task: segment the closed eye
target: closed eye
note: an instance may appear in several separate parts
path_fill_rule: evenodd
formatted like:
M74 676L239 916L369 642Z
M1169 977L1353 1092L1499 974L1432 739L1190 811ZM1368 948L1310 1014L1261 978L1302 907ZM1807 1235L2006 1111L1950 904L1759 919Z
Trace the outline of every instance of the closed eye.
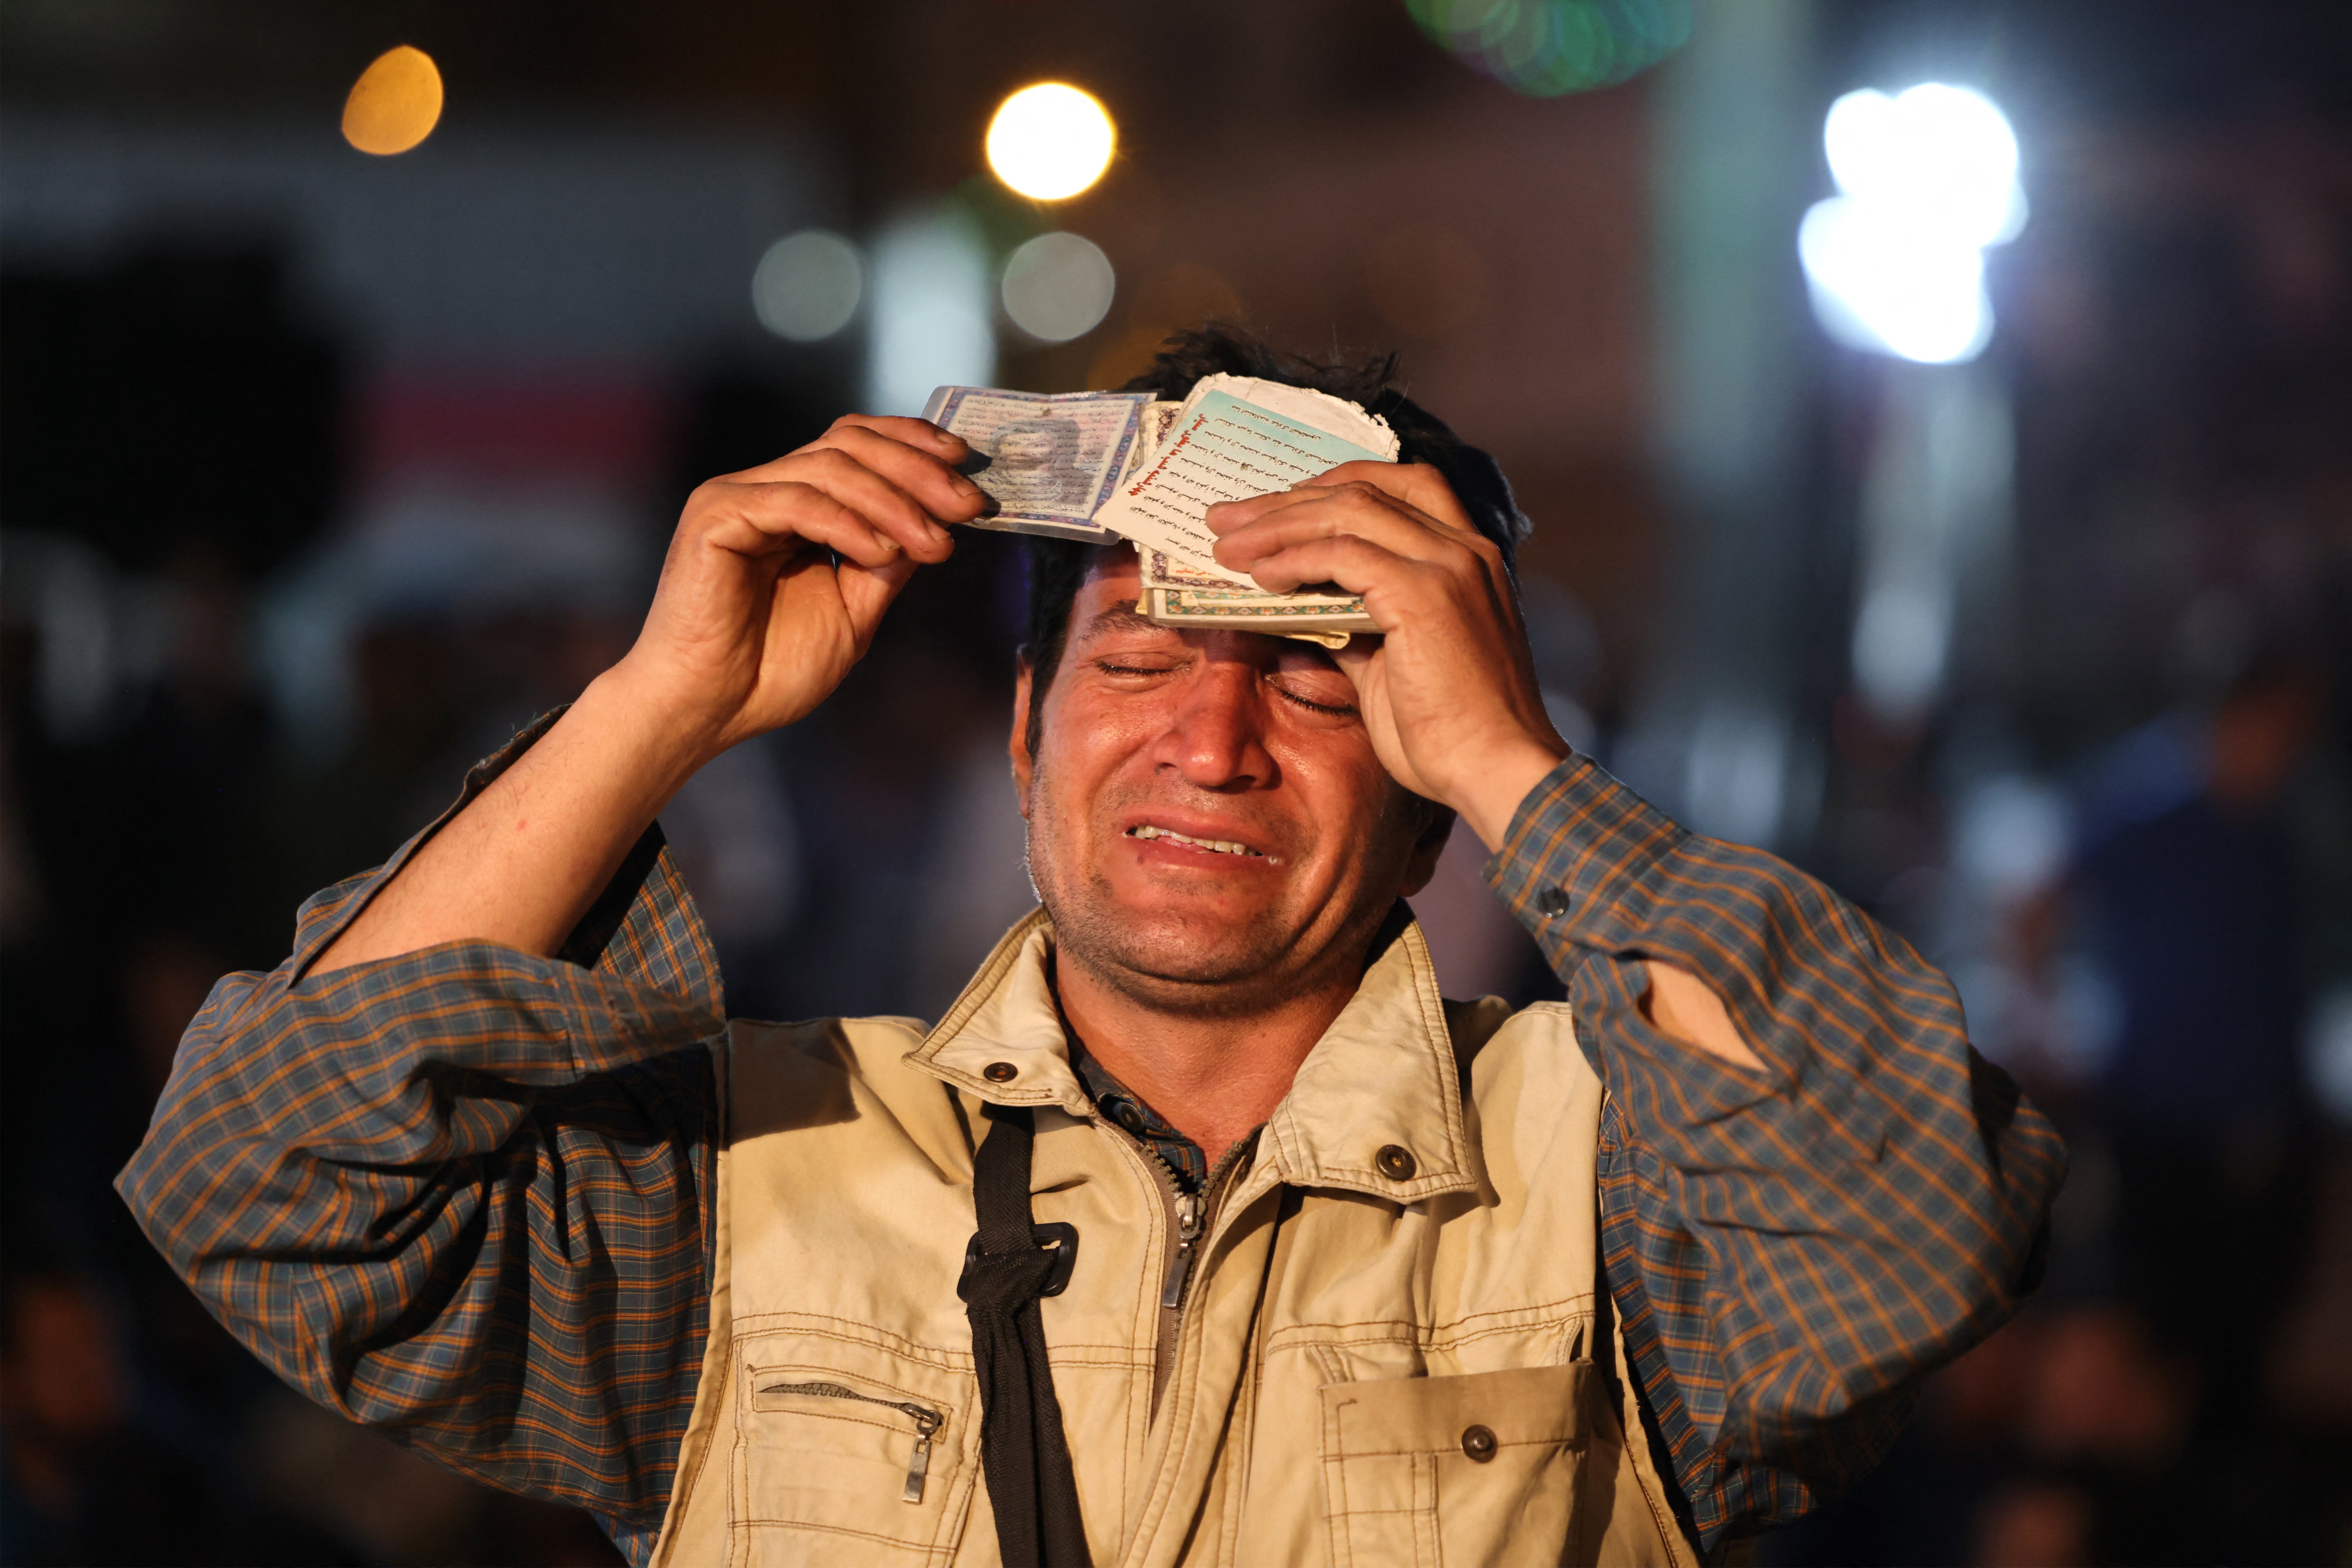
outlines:
M1328 716L1344 718L1357 716L1360 710L1353 705L1334 705L1318 702L1298 695L1276 683L1271 689L1290 702L1303 709Z

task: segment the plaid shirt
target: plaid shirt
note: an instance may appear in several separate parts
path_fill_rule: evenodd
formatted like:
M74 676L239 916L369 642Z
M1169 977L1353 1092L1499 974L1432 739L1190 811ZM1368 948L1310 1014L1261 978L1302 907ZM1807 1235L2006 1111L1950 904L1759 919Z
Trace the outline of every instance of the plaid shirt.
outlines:
M651 1552L702 1369L719 1120L706 1041L724 1027L714 955L655 829L554 959L462 941L307 980L305 970L434 828L380 868L321 892L301 909L293 955L275 972L224 977L187 1032L148 1137L117 1184L149 1236L218 1317L278 1373L319 1401L497 1485L597 1511L635 1563ZM1794 1517L1884 1454L1924 1376L2002 1322L2032 1284L2065 1153L2051 1125L1969 1047L1950 984L1904 943L1804 875L1764 854L1686 834L1589 763L1571 758L1523 802L1488 876L1569 981L1580 1040L1610 1090L1599 1166L1605 1264L1656 1445L1669 1458L1685 1522L1706 1547ZM1672 959L1708 977L1768 1070L1744 1072L1661 1037L1642 1014L1642 955ZM454 814L553 721L550 714L470 776Z

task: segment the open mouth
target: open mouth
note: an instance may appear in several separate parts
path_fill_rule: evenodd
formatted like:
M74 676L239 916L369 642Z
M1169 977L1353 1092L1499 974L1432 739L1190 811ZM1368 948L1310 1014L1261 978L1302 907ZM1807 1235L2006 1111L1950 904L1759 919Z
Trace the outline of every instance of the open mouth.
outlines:
M1141 824L1127 830L1127 837L1149 840L1166 840L1211 852L1252 858L1263 858L1263 852L1236 841L1198 837L1150 824Z

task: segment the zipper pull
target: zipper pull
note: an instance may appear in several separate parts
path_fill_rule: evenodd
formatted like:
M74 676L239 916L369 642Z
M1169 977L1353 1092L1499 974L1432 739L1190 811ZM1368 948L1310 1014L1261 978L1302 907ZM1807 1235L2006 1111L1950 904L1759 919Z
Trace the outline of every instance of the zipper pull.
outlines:
M1177 1210L1179 1224L1177 1254L1169 1270L1160 1302L1162 1310L1174 1310L1181 1306L1193 1260L1195 1244L1202 1231L1203 1205L1200 1194L1186 1193L1177 1196Z
M916 1415L918 1435L914 1444L901 1500L910 1504L919 1504L923 1499L934 1434L940 1425L940 1417L926 1410Z

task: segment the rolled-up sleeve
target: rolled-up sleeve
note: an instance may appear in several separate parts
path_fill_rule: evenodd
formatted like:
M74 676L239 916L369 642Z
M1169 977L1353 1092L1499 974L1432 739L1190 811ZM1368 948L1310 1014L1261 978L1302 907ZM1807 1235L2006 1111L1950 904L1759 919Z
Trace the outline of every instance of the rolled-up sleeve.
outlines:
M1812 879L1769 854L1687 833L1588 760L1570 758L1523 802L1487 876L1568 984L1578 1038L1609 1090L1601 1158L1604 1262L1656 1443L1669 1454L1690 1524L1705 1546L1793 1518L1874 1465L1893 1440L1924 1377L2004 1322L2037 1281L2050 1205L2065 1172L2065 1148L2050 1122L1970 1047L1953 985L1908 945ZM1765 1070L1745 1070L1663 1035L1644 1015L1645 958L1681 965L1709 984Z
M542 958L483 942L455 942L308 979L305 970L440 824L436 822L383 867L319 894L301 909L293 954L275 971L226 976L187 1031L147 1137L116 1184L147 1235L222 1322L278 1373L314 1399L501 1487L597 1510L624 1536L657 1525L698 1377L709 1299L706 1233L719 1118L708 1041L725 1026L710 945L655 829L648 832L559 957ZM550 714L469 776L453 816L550 725Z

